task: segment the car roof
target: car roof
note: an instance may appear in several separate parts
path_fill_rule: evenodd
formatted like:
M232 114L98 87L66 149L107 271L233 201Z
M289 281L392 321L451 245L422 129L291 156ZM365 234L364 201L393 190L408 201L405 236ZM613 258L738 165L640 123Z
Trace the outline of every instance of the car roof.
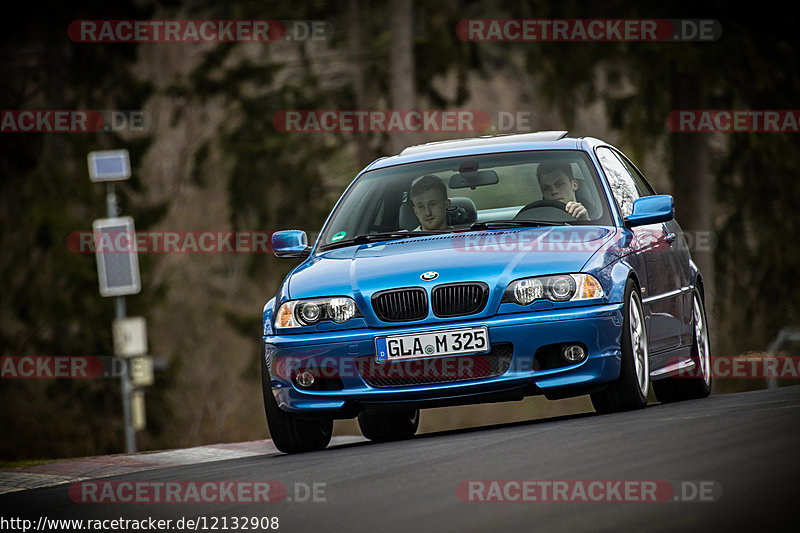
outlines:
M598 144L606 144L599 140L588 137L567 137L567 131L542 131L529 133L486 136L440 141L411 146L404 149L398 155L381 158L370 164L364 171L408 163L452 157L504 152L535 150L574 150L578 149L587 150Z

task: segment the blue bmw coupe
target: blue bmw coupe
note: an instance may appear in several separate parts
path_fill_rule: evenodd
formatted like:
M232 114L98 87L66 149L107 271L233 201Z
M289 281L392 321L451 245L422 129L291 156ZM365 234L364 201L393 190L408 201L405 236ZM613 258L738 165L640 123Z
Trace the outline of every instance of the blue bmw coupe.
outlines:
M375 160L356 177L335 206L314 245L309 246L303 230L274 232L271 246L278 257L302 258L263 309L262 387L268 426L277 449L290 454L321 449L329 443L334 419L357 417L364 436L376 442L409 438L417 431L421 408L516 400L538 393L552 399L588 394L599 413L645 408L650 384L660 402L708 397L711 387L708 328L705 315L703 282L674 214L672 196L657 195L639 170L619 150L595 138L567 138L567 132L546 132L436 142L407 148L398 155Z

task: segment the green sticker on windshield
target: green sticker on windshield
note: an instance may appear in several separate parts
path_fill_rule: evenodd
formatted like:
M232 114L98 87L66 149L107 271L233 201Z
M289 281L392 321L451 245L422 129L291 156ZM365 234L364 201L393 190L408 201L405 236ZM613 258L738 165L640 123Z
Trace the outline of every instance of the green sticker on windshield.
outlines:
M346 231L342 231L333 235L331 239L331 242L336 242L343 239L346 235Z

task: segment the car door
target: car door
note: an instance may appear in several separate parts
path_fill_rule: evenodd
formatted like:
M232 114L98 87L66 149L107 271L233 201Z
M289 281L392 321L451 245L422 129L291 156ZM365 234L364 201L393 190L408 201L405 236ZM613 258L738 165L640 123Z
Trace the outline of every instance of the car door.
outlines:
M681 271L678 267L674 251L675 232L664 222L632 228L637 246L637 253L641 255L645 268L644 279L640 280L642 284L642 301L646 317L650 348L653 353L670 349L679 346L682 329L683 309L681 295ZM628 216L632 211L634 201L640 197L654 194L653 190L636 174L635 169L629 170L624 157L608 147L599 147L596 151L600 163L606 175L613 195L623 217Z
M689 345L693 343L692 292L687 290L691 283L690 253L689 247L678 221L674 219L663 224L666 242L658 249L662 252L671 254L681 292L679 296L682 314L679 321L679 328L680 344ZM646 191L642 196L656 193L638 169L620 152L615 152L619 157L634 180L636 186L639 191Z

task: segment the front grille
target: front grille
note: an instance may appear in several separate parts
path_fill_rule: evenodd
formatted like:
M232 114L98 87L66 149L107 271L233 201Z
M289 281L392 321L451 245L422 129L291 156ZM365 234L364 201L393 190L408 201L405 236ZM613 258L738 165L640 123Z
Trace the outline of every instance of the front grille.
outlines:
M376 293L372 298L373 309L380 320L388 322L410 321L423 319L427 316L428 310L427 298L425 290L421 288L407 288L403 289L397 289Z
M499 376L507 371L511 364L514 346L510 343L498 343L493 346L490 353L479 355L464 355L417 359L378 364L374 355L356 357L356 364L360 375L369 386L379 388L386 388L439 383L467 381Z
M478 282L468 283L446 284L437 286L433 289L431 297L434 314L438 317L452 317L468 315L478 313L485 307L489 292L488 285Z

